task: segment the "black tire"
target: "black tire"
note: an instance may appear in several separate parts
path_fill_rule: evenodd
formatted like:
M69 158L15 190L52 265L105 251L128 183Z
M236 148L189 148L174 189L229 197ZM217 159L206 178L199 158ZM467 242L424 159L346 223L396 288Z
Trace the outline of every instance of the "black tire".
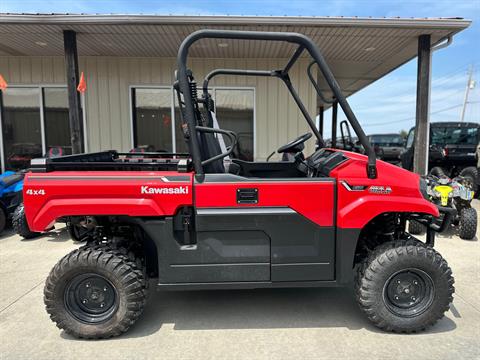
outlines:
M78 338L97 339L108 338L122 334L130 328L140 316L144 308L146 300L146 281L143 271L137 267L136 262L121 254L116 250L103 246L91 246L86 245L68 254L55 265L46 281L44 292L44 302L51 319L56 323L57 327Z
M477 168L472 166L473 167L469 167L465 168L461 171L459 175L465 178L466 178L471 185L471 187L474 192L474 193L478 195L478 180L479 182L478 174L478 170Z
M439 178L446 175L445 171L440 167L434 167L430 170L429 174Z
M470 240L474 238L476 234L477 228L477 211L473 208L465 208L460 211L459 232L459 236L463 239Z
M14 212L12 218L12 226L15 232L22 237L26 239L30 239L39 236L41 233L31 231L28 225L24 210L24 206L22 202L17 207Z
M400 240L383 244L376 249L361 263L356 283L356 298L361 309L375 326L386 331L408 333L421 331L434 324L443 317L453 299L454 287L454 281L451 270L443 257L432 248L417 240Z
M67 223L66 227L70 237L75 241L78 242L85 242L90 239L91 239L92 230L91 229L87 229L83 227L78 225L74 225L70 223Z
M6 227L7 217L4 209L2 208L0 208L0 233L4 231Z
M410 220L408 226L408 232L413 235L417 235L422 234L426 231L426 226L414 220Z

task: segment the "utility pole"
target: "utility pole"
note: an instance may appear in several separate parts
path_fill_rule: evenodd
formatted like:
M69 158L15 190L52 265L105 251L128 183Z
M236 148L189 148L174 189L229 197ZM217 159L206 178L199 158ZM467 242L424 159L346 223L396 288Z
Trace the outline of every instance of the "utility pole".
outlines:
M466 108L468 102L469 90L474 88L474 81L472 80L473 72L473 65L470 65L469 68L468 80L467 83L464 98L463 104L462 108L460 121L463 122L464 120Z

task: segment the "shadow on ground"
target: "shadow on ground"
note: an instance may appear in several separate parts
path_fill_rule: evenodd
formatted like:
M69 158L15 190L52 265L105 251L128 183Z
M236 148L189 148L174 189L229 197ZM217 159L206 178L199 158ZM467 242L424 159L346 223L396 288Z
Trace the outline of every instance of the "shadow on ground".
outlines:
M206 291L155 292L153 288L146 308L142 316L132 328L118 339L142 337L150 335L160 330L163 325L173 324L174 331L188 330L261 329L308 328L337 328L342 327L351 330L365 329L369 331L382 333L382 331L374 327L361 312L356 304L352 287L345 288L275 289ZM452 331L456 328L455 322L446 317L428 330L428 334ZM61 333L64 339L77 340L67 334Z
M65 227L61 227L61 228L56 229L40 234L37 236L27 239L23 238L19 241L25 242L28 242L40 240L45 241L58 242L73 241ZM76 243L78 242L73 242Z

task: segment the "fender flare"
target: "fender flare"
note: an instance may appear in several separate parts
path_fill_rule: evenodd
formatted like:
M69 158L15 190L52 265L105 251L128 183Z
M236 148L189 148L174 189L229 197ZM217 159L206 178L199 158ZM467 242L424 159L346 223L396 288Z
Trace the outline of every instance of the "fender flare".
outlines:
M430 202L422 198L407 197L401 196L391 196L377 195L375 196L361 197L338 210L337 226L341 228L352 228L361 229L369 223L372 219L381 214L390 212L417 213L429 214L435 217L439 216L438 208Z
M29 226L32 231L43 232L52 226L58 218L69 216L80 216L84 215L99 216L121 215L130 216L165 216L163 209L152 199L122 198L106 198L104 199L92 198L80 199L54 199L50 200L44 204L39 212L35 215L33 219L29 217L28 210L26 214Z

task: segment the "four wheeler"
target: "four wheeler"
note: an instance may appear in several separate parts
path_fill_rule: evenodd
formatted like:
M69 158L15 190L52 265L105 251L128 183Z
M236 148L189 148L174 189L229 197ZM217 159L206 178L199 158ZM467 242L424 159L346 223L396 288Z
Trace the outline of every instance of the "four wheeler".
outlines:
M445 176L453 178L459 175L470 181L474 192L478 194L479 180L476 153L476 147L480 140L480 124L468 122L437 122L430 124L429 157L428 167L430 174L438 177ZM415 128L411 128L407 137L406 146L406 150L401 156L402 167L409 170L413 169L414 138Z
M87 220L91 228L86 245L69 253L57 263L46 280L44 296L47 311L58 327L79 338L108 338L126 332L141 315L145 305L148 281L154 279L157 288L163 290L232 289L347 286L355 278L357 300L361 309L374 325L384 330L409 333L424 330L443 316L453 299L454 281L449 265L434 248L435 232L441 230L449 220L449 212L439 220L439 208L428 200L426 184L418 175L376 159L374 152L317 45L305 35L294 33L200 30L188 36L179 47L175 86L182 117L182 131L189 148L189 154L121 153L114 151L32 160L32 171L25 178L25 210L29 225L35 231L45 231L60 218L68 216ZM281 152L299 151L291 161L261 162L232 159L227 171L223 160L234 152L237 135L231 131L212 127L214 105L208 90L208 79L218 75L235 75L273 77L285 84L316 139L318 147L313 154L302 155L300 145L311 136L308 132L280 148ZM284 68L260 70L218 69L205 78L203 95L199 97L194 76L187 66L189 48L199 39L217 39L278 41L296 45L296 49ZM367 155L326 147L323 139L290 80L289 71L304 53L312 57L341 107ZM426 242L421 242L406 231L406 222L412 218L427 226ZM229 145L222 152L218 135L226 136Z
M22 194L24 173L20 172L7 171L0 175L0 233L5 229L8 219L10 218L22 201Z
M440 177L430 176L427 180L428 185L427 192L432 202L440 206L450 208L453 215L451 220L454 226L458 226L459 236L463 239L471 240L475 237L477 229L477 214L475 209L471 206L471 202L474 196L471 183L468 179L461 177L451 179L445 176ZM411 234L421 234L424 230L424 226L416 221L410 221L408 229Z

